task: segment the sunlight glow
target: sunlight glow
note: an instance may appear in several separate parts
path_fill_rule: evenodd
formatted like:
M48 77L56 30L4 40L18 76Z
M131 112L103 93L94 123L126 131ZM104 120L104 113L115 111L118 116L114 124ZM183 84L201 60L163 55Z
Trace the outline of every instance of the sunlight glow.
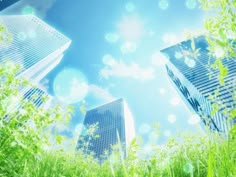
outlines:
M186 6L188 9L192 9L196 8L197 4L197 1L195 0L186 0Z
M24 7L23 8L21 12L23 15L30 14L35 14L35 9L32 7L28 5Z
M191 115L191 116L188 120L188 124L193 125L198 124L200 122L200 118L199 115L195 114Z
M196 63L193 59L189 59L188 57L185 57L185 61L184 61L187 66L191 68L195 67Z
M172 114L168 115L168 119L167 117L169 123L175 123L176 121L176 115Z
M107 33L105 36L105 40L110 43L116 43L119 39L119 35L116 33L115 33L109 32L111 33Z
M146 134L150 132L151 128L149 124L145 123L143 123L139 128L139 133L142 134Z
M36 37L36 32L33 30L28 31L27 33L23 32L19 32L17 35L18 40L23 41L24 41L28 38L32 38L31 39Z
M88 87L87 80L83 73L82 74L79 70L73 69L64 69L63 71L58 74L54 80L54 84L53 86L54 92L56 97L63 102L70 104L76 103L83 100L85 96L86 96L88 91Z
M178 42L177 40L177 36L175 34L171 33L165 33L162 38L163 42L167 43L166 44L170 45L174 44Z
M159 92L161 93L159 94L163 94L162 95L166 93L166 90L164 88L160 88Z
M214 53L215 57L218 58L224 57L225 53L224 49L221 47L219 46L215 48Z
M144 33L144 28L143 23L137 16L131 15L133 16L127 16L123 17L123 18L118 24L119 33L124 41L136 41L140 40L140 39Z
M36 32L34 30L30 30L29 32L28 30L28 37L31 38L35 38L36 36Z
M21 100L20 94L19 96L12 96L14 95L11 96L6 98L2 100L1 99L1 104L5 111L6 110L8 112L12 112L17 110L15 109L17 105L18 105Z
M19 114L23 116L27 114L27 111L24 109L20 108L19 110Z
M155 33L151 28L148 33L150 37L152 37L156 34Z
M53 128L54 129L59 132L69 131L69 129L65 124L61 123L54 123Z
M183 168L183 170L185 173L192 174L194 168L191 162L187 163L186 163Z
M132 53L136 51L137 47L135 43L131 42L128 42L124 43L121 47L121 51L123 54Z
M128 2L125 6L127 12L133 12L135 10L135 6L132 2Z
M151 141L149 142L153 144L157 143L157 142L159 138L158 134L155 132L153 131L149 133L148 140Z
M146 157L148 157L153 153L152 146L153 145L147 144L146 144L143 149L144 151L144 155L145 153Z
M168 8L169 4L167 0L159 0L159 6L162 10L166 10Z
M175 57L176 59L180 59L183 58L183 54L180 52L175 52Z
M171 136L171 131L169 130L165 130L164 132L164 136L169 137Z
M236 38L236 32L234 32L231 30L227 31L227 35L226 33L228 39L230 39L235 40Z
M180 104L181 102L180 98L178 97L173 97L172 99L171 97L170 103L171 105L176 106Z
M20 32L17 34L17 38L21 41L25 41L27 37L27 36L24 32Z
M109 54L105 54L107 55L104 55L102 59L103 63L107 65L108 66L112 66L116 64L115 59Z

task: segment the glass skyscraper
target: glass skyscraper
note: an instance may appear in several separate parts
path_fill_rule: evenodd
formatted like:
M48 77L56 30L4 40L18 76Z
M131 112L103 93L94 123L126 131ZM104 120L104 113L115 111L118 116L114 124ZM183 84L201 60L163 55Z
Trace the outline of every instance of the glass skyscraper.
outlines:
M166 55L169 61L166 65L166 69L169 77L174 85L177 89L183 99L192 111L196 112L202 118L202 123L214 131L222 132L223 134L227 134L230 128L235 120L227 120L227 116L223 113L228 110L232 109L236 107L236 103L234 99L236 84L236 62L235 58L227 59L223 59L223 63L228 69L228 76L224 79L225 83L223 86L219 83L218 77L219 71L212 69L211 65L215 62L216 58L214 57L209 57L208 52L208 43L203 35L193 39L184 41L175 45L162 50L161 52ZM194 49L199 51L197 57L193 56ZM218 109L215 109L217 104L222 106ZM219 111L214 112L214 109ZM216 51L216 54L220 51Z
M9 60L21 65L22 69L18 76L23 76L37 83L55 67L61 60L63 56L64 51L70 46L71 40L35 16L33 15L12 15L8 16L0 16L0 24L6 26L6 34L12 35L12 39L11 42L5 42L0 45L0 62L3 61ZM2 34L3 38L4 38L4 33Z
M0 0L0 11L1 11L5 9L10 6L19 1L20 0Z
M0 63L6 61L10 61L16 64L20 64L22 68L17 75L17 77L23 77L28 79L35 84L37 88L33 88L29 86L21 89L20 92L24 99L34 103L35 106L40 107L49 107L53 101L53 99L44 89L40 88L39 82L60 62L63 57L63 54L70 44L71 40L35 16L33 15L11 15L9 16L0 16L1 39L0 48ZM17 109L21 107L20 103L16 102L12 105L12 109ZM49 101L43 104L43 97L45 96L49 97Z
M94 153L94 158L100 159L106 150L110 155L112 151L111 146L117 144L120 139L120 143L122 146L122 152L125 157L127 154L126 150L128 145L135 136L135 132L134 121L132 114L129 109L126 102L122 99L119 99L112 102L87 111L84 121L84 125L87 127L94 124L98 123L98 128L95 134L99 135L99 138L89 140L86 136L88 135L84 135L85 141L89 141L88 151ZM79 137L78 144L78 148L85 142L81 142Z

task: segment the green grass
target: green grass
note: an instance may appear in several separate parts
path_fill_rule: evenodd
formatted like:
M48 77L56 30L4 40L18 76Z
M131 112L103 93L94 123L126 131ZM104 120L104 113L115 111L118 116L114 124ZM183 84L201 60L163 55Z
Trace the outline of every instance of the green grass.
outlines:
M159 177L159 176L168 177L236 177L236 144L234 139L230 139L226 140L216 135L211 141L208 136L189 135L181 140L171 139L162 147L157 145L153 145L152 150L152 155L147 159L142 159L136 155L139 150L142 150L141 147L134 145L129 148L129 156L122 163L119 159L119 154L115 154L102 164L98 164L91 156L84 157L81 153L76 153L76 151L67 151L59 150L43 151L40 156L22 157L16 161L8 161L6 166L1 165L0 176L11 176L34 177L75 177L79 176L84 177L97 177L124 176Z

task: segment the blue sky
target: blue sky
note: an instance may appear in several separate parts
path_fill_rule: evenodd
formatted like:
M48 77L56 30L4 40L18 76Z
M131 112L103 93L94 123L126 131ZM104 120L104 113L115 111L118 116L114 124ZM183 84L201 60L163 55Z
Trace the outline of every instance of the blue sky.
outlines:
M54 27L67 36L72 40L72 44L66 52L62 61L45 79L43 83L48 89L51 94L55 94L55 84L64 85L67 87L65 93L58 93L66 99L69 94L80 97L74 104L77 110L70 123L69 128L65 128L67 132L75 130L82 121L84 116L79 109L82 105L89 109L105 103L117 98L123 97L127 102L135 119L136 125L136 133L140 135L147 141L153 141L152 132L152 126L155 122L159 122L162 134L156 141L160 143L166 138L176 135L176 131L199 131L196 123L196 117L192 114L181 100L177 92L168 78L164 66L166 59L160 54L160 50L173 44L181 40L188 31L195 31L203 29L203 20L206 14L200 9L197 0L135 0L131 1L121 0L85 0L87 1L77 0L72 2L61 0L45 0L41 1L31 0L22 0L21 3L11 8L5 13L14 14L25 13L33 11L36 15L42 18L49 24ZM63 80L58 79L58 75L71 69L76 70L78 78L81 82L86 81L87 86L81 87L78 84L77 91L70 93L72 84L64 84ZM62 77L69 82L71 77L67 75ZM82 94L77 94L81 88L87 91L81 90Z

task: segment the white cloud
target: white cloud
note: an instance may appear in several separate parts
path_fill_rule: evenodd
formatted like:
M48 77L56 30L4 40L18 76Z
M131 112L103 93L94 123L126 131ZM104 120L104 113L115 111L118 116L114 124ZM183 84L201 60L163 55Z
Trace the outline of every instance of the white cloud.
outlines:
M114 57L109 54L105 54L107 55L104 55L102 59L103 63L109 66L113 66L115 63L115 59L113 58Z
M88 86L86 82L82 82L77 79L79 78L72 78L72 83L70 88L69 97L72 99L70 100L75 100L75 101L79 99L80 100L81 100L87 95L88 91Z
M137 45L135 43L131 42L124 42L126 43L122 44L121 48L120 48L122 53L124 54L128 53L132 53L136 51L137 47Z
M120 60L118 61L110 55L106 55L105 59L103 56L103 62L105 65L105 67L100 70L100 75L103 77L107 79L111 76L122 77L130 77L134 79L145 80L149 80L154 79L154 69L151 67L145 68L141 68L137 63L133 62L130 64L129 65Z
M104 100L106 102L108 102L114 100L115 98L110 92L103 88L96 85L89 85L89 93L93 95L97 98Z
M165 33L162 38L163 42L164 42L169 45L170 45L174 44L178 42L178 39L176 35L172 33Z
M122 20L118 23L117 27L118 25L119 32L121 36L124 41L136 41L140 40L143 35L145 31L144 29L144 25L140 18L134 15L129 15L131 16L126 16L122 18Z
M158 51L154 53L153 53L151 57L151 61L153 65L158 66L162 66L166 64L167 64L168 60L166 56Z
M176 121L176 115L172 114L170 114L170 116L169 114L167 118L168 122L173 123L177 122Z

